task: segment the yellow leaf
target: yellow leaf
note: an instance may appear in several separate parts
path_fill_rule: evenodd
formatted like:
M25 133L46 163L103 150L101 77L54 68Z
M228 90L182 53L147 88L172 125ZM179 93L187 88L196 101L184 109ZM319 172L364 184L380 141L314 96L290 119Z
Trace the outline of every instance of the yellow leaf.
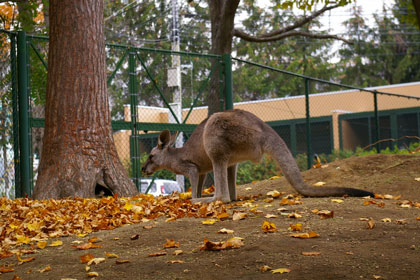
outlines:
M291 226L287 229L290 231L302 231L302 224L299 223L294 225L292 224L289 225Z
M382 219L382 222L389 223L387 222L391 222L393 221L389 218L386 218Z
M99 273L95 272L88 272L87 275L89 277L99 277Z
M45 268L37 270L41 273L42 273L46 272L51 271L51 267L50 266L46 266Z
M18 243L22 243L27 244L30 242L30 238L26 236L22 235L16 235L16 239Z
M37 247L40 249L44 249L46 246L48 242L46 241L41 241L37 242Z
M63 242L60 240L58 240L53 242L49 245L47 246L54 247L55 247L63 245Z
M113 253L105 252L105 255L109 258L118 258L118 255L117 255Z
M415 178L415 180L420 182L420 177L416 177L418 178Z
M173 255L177 255L176 256L184 253L182 252L184 251L177 249L179 250L174 250Z
M129 202L126 202L124 206L123 207L124 209L128 211L132 209L133 208L133 204Z
M291 270L287 268L277 268L279 269L275 269L271 270L273 274L280 273L280 274L287 273L291 272Z
M192 198L192 193L190 192L183 192L185 193L180 193L179 196L180 199L186 200Z
M345 200L337 199L331 199L332 202L339 203L343 203L344 201Z
M105 261L105 258L94 258L90 260L87 264L87 266L92 266L90 265L94 264L96 265Z
M165 239L167 240L165 244L163 244L163 247L166 248L176 248L174 247L178 248L180 246L179 242L175 242L174 239Z
M321 182L314 183L313 186L316 187L320 187L325 185L327 183L325 182L319 181Z
M277 179L282 177L279 176L273 176L268 179L272 180Z
M277 232L277 229L274 223L271 223L267 221L264 221L261 227L264 232L267 233L272 233Z
M216 222L218 221L214 219L209 219L207 220L202 221L202 224L207 225L211 225L215 223Z
M169 260L171 261L167 261L167 263L172 263L170 264L179 263L184 263L184 261L180 260Z
M283 194L285 193L281 193L276 190L274 190L269 192L268 191L267 196L270 196L274 198L278 198L279 197Z
M79 237L84 237L88 235L88 233L85 233L83 234L80 233L76 235Z

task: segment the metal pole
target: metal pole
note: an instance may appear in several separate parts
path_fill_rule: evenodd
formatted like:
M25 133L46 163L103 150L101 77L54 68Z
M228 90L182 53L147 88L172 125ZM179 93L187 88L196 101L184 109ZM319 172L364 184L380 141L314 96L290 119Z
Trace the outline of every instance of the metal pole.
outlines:
M311 139L311 134L310 119L310 115L309 96L309 86L310 80L305 78L305 96L306 116L306 131L307 151L307 168L310 169L312 165L312 158Z
M380 137L379 117L378 108L377 96L378 94L376 89L373 94L374 98L374 107L375 125L375 142L379 141ZM377 153L381 152L380 151L380 144L378 143L374 146L376 146Z
M19 133L20 165L20 176L21 174L20 183L20 191L15 192L20 196L30 196L30 168L29 153L30 149L29 144L29 131L28 90L27 53L26 35L25 31L19 31L17 40L18 84L18 97L19 119Z
M233 89L232 68L232 64L231 55L227 53L223 55L224 66L225 90L225 108L226 110L233 109Z
M131 115L132 131L131 139L130 144L130 151L132 163L132 174L134 182L138 190L140 191L140 182L141 178L139 162L138 142L137 133L137 129L136 125L137 121L137 92L136 69L136 51L130 48L128 51L129 53L129 63L128 67L129 75L129 84L130 106Z

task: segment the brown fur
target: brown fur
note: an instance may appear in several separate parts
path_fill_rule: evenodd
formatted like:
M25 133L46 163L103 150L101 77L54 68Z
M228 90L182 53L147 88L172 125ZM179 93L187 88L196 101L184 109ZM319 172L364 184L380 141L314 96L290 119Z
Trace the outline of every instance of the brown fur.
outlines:
M214 114L197 126L189 139L182 148L172 148L176 135L171 136L168 130L162 131L158 140L158 144L152 151L142 170L145 173L149 175L160 169L168 169L178 174L182 174L188 177L192 186L192 196L194 200L206 202L218 200L228 202L236 199L236 177L237 163L247 160L258 162L265 153L270 154L278 162L283 173L292 186L302 195L319 197L348 195L353 196L368 196L373 194L366 191L349 188L330 187L317 188L307 185L303 180L295 160L281 137L268 125L251 113L241 110L231 110ZM215 179L215 195L211 198L200 198L203 183L206 173L213 171Z

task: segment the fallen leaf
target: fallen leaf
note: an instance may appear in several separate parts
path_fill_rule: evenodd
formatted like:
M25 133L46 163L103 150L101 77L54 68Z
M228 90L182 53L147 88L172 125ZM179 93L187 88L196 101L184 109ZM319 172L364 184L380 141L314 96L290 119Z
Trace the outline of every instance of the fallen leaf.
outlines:
M204 244L200 247L200 251L201 250L217 251L226 249L235 248L233 249L239 248L244 245L242 238L237 237L233 237L224 242L212 242L210 241L206 238L204 238Z
M174 250L173 255L177 255L175 256L183 254L183 251L178 249L179 250Z
M322 211L319 211L315 214L317 214L323 219L333 218L334 214L334 211L324 210L320 210Z
M294 225L292 224L289 225L291 226L287 229L290 231L302 231L302 224L299 223Z
M272 233L277 232L277 229L274 223L271 223L267 221L264 221L261 227L264 232L267 233Z
M0 266L0 273L7 273L15 271L15 269L7 267L2 266L1 268Z
M378 275L372 275L374 279L382 279L382 277Z
M225 229L227 228L222 228L222 229L218 231L218 233L227 234L232 234L235 232L233 230Z
M223 212L225 213L222 213L218 215L217 214L217 218L221 220L225 220L225 219L229 218L229 214L227 212Z
M292 213L287 216L290 218L302 218L302 215L301 215L297 213Z
M171 261L167 261L167 263L172 263L170 264L179 263L184 263L184 261L180 260L169 260Z
M274 269L270 271L274 274L279 273L281 274L286 273L292 272L291 271L291 270L287 268L277 268L279 269Z
M42 273L46 272L51 271L51 267L49 265L44 268L42 269L37 270L41 273Z
M144 226L143 227L143 228L148 230L153 228L156 226L150 225L146 225Z
M119 264L130 263L130 261L128 260L116 260L116 262L114 263Z
M172 239L166 239L166 243L164 245L163 243L163 248L176 248L174 247L178 248L180 246L179 242L176 242Z
M270 219L268 218L276 218L279 216L272 214L268 214L263 217Z
M282 178L279 176L273 176L268 179L270 180L274 180L275 179Z
M71 245L74 247L80 250L84 250L96 248L101 248L102 246L98 244L88 243L84 243L86 244L79 245L75 246L77 245Z
M395 223L400 224L406 224L407 222L407 220L405 219L400 219L395 221L397 222Z
M179 196L179 198L184 200L191 199L192 197L192 193L190 192L183 192L185 193L180 193Z
M206 194L210 194L214 193L215 189L214 185L212 185L208 188L203 190L203 193Z
M99 238L97 237L93 237L89 239L88 238L88 242L95 243L103 241Z
M233 215L232 220L235 221L241 220L247 218L248 216L248 214L243 212L235 212Z
M284 194L284 192L280 192L276 190L272 190L274 191L270 191L265 195L270 196L273 198L277 198Z
M35 258L33 257L22 259L20 255L19 254L15 255L17 256L17 259L20 265L21 264L27 262L33 261Z
M381 220L383 221L382 222L388 223L393 221L389 218L385 218Z
M413 180L418 181L420 182L420 177L418 177Z
M316 256L322 254L319 252L302 252L302 255L307 256Z
M416 217L417 218L415 219L420 221L420 216Z
M48 242L46 241L41 241L37 242L37 247L40 249L44 249L46 246Z
M271 270L272 268L267 265L264 265L260 267L260 271L263 272L265 272Z
M50 247L57 247L63 245L63 242L60 240L56 240L58 241L55 241L48 245Z
M203 223L201 224L206 225L211 225L215 223L216 222L218 221L215 219L208 219L201 222Z
M139 236L139 234L135 234L131 236L130 235L130 240L135 240L139 239L140 234Z
M311 231L311 232L306 233L292 234L291 237L305 239L311 238L315 238L321 236L318 233L314 232Z
M86 255L82 255L80 258L81 263L87 263L93 259L94 259L94 256L91 254L84 254Z
M113 253L105 252L105 255L109 258L118 258L118 255L117 255Z
M237 237L232 237L222 244L221 249L227 249L231 248L236 249L242 247L244 245L243 238Z
M341 199L331 199L332 202L338 203L342 203L345 201Z
M96 265L105 261L105 258L94 258L90 260L87 264L88 266L92 266L90 265L94 264Z
M162 256L167 254L167 252L165 251L161 251L153 253L152 253L147 256L151 257Z
M368 229L373 229L375 227L375 223L373 219L369 219L368 224Z
M99 273L95 272L88 272L87 275L89 277L99 277Z
M326 182L325 182L319 181L321 182L314 183L313 186L316 187L320 187L326 185Z

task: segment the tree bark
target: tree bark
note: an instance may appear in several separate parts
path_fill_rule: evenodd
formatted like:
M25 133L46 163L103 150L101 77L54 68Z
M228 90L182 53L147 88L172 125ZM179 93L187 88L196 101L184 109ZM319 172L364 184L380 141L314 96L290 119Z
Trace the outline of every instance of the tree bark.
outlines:
M34 199L62 198L71 196L86 197L93 197L100 187L107 194L117 194L121 196L128 196L135 195L137 191L120 161L113 141L106 83L105 47L103 14L104 4L103 0L51 0L49 4L50 26L50 38L48 58L48 70L45 121L45 133L43 139L42 155L37 182L33 195Z
M230 54L232 50L232 43L234 24L234 20L237 8L240 0L208 0L211 22L211 53L221 55L228 53ZM208 105L208 114L209 116L214 113L220 111L221 107L220 99L219 71L215 71L210 81L210 86L209 95L207 99ZM218 62L213 61L213 64Z

